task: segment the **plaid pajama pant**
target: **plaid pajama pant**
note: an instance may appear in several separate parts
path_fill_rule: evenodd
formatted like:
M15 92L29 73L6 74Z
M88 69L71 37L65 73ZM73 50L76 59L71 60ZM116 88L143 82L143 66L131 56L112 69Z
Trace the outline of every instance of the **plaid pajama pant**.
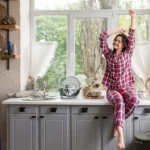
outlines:
M138 105L139 101L139 100L136 93L132 87L127 87L126 89L112 90L108 89L106 95L106 96L108 100L114 107L114 115L116 128L118 126L122 126L122 128L125 120L126 119L127 119L133 112L136 106Z

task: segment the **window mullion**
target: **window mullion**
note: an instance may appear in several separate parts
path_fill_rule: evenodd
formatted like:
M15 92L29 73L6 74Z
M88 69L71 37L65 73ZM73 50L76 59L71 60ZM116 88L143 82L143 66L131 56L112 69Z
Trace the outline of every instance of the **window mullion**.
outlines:
M75 74L75 27L74 18L70 13L68 16L68 36L67 43L68 41L67 46L67 77L70 76L74 76Z
M148 40L150 43L150 27L148 27ZM148 16L148 21L147 25L150 25L150 13Z
M35 33L36 35L35 30L35 16L33 15L34 13L34 5L35 1L33 0L34 1L30 1L30 12L31 10L30 17L31 17L30 20L31 18L30 23L30 75L32 71L32 66L31 68L32 62L32 44L34 40L35 42L35 35L36 37Z
M93 10L93 5L94 1L93 3L94 0L90 0L88 1L89 3L89 10Z

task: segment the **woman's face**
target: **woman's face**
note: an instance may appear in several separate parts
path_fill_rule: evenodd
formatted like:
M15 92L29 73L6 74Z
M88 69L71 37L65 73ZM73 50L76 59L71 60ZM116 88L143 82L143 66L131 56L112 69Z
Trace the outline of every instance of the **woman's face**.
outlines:
M113 44L113 49L115 49L117 50L115 51L120 50L122 51L123 47L124 48L122 40L122 37L118 36L114 39Z

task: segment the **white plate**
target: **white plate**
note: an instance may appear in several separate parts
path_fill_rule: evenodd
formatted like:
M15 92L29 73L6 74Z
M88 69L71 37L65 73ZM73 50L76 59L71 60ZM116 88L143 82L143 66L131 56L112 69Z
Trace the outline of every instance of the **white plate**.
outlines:
M72 76L68 77L64 80L64 81L62 85L63 85L64 88L66 84L67 85L74 85L73 88L75 86L77 91L78 90L79 90L81 86L80 82L76 77Z

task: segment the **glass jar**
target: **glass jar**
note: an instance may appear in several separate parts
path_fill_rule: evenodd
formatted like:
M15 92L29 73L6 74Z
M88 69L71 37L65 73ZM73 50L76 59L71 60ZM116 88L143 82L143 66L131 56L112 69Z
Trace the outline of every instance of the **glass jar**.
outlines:
M17 51L16 44L12 44L11 53L11 55L17 55Z

